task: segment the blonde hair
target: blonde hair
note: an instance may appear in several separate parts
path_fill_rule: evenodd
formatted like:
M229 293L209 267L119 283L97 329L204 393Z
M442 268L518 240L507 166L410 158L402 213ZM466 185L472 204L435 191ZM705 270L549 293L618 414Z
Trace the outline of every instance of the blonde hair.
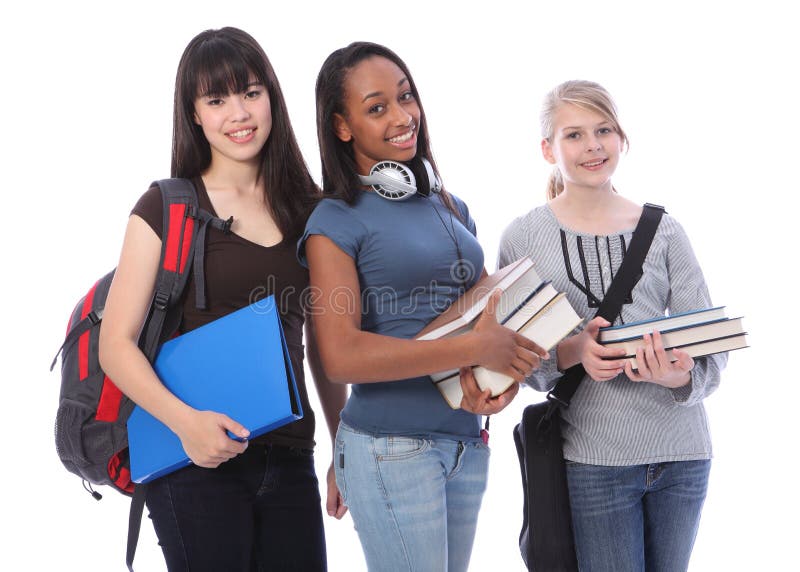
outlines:
M545 97L540 114L541 133L543 138L552 144L554 132L554 117L558 108L566 102L591 111L597 112L613 125L627 149L629 141L618 120L616 105L607 90L597 83L584 80L570 80L560 84L550 91ZM564 186L560 171L555 167L548 181L547 190L547 199L551 200L563 192Z

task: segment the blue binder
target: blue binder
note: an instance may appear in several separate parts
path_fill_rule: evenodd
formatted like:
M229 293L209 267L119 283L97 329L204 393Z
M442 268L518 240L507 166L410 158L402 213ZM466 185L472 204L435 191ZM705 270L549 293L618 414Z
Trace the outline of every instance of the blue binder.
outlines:
M251 439L302 417L303 413L287 347L273 296L257 302L164 343L160 350L153 367L163 384L181 400L198 410L210 410L226 414L246 427L250 432ZM191 464L176 434L138 405L127 421L132 481L144 483Z

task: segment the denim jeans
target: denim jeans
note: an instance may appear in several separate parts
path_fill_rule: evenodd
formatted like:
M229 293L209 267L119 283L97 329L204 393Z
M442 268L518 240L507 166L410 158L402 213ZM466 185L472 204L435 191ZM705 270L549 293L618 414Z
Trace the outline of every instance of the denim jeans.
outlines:
M476 528L478 514L488 475L489 449L485 444L441 439L425 439L395 436L381 437L359 432L340 422L336 438L335 466L337 483L354 522L370 572L459 572L467 570Z
M193 465L160 478L149 484L146 501L169 571L283 571L312 572L326 570L326 552L319 491L313 460L313 454L310 450L255 444L251 443L245 452L215 469L205 469Z
M584 572L668 572L686 571L698 528L700 516L707 489L710 461L698 460L615 467L567 462L567 475L576 549L580 570Z

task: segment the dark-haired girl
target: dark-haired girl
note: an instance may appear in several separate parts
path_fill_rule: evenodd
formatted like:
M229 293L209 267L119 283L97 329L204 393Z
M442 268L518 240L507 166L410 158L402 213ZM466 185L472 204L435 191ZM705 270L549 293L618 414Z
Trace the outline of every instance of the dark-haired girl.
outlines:
M494 312L495 296L471 333L447 339L424 341L410 339L483 274L483 253L475 237L475 225L464 202L442 190L430 147L425 116L413 78L400 57L381 45L359 42L333 52L323 64L316 85L318 138L321 152L324 196L308 221L297 251L309 268L320 353L328 377L334 382L352 384L336 437L335 466L337 484L352 515L370 571L464 571L468 565L482 496L486 486L489 451L481 437L479 415L499 411L513 398L519 386L496 398L480 392L468 368L462 370L463 399L461 409L451 409L427 377L430 373L479 364L521 380L546 354L532 342L497 324ZM414 192L392 183L371 185L364 182L376 163L389 160L404 182L414 180Z
M299 152L278 80L262 48L251 36L233 27L202 32L189 43L179 64L175 89L172 176L192 179L197 190L200 206L220 218L234 217L230 234L208 229L205 264L207 310L197 310L191 278L185 299L180 333L187 332L271 294L281 301L279 310L306 417L249 442L230 439L225 430L246 439L248 431L235 420L214 411L197 411L171 394L161 383L136 343L152 297L161 250L162 204L158 187L149 189L134 207L127 229L119 263L108 298L101 333L101 360L103 368L130 398L176 432L193 465L151 482L146 500L169 570L325 570L326 560L318 487L313 460L314 415L309 406L303 374L303 327L305 319L300 295L307 287L308 273L296 260L293 247L319 194ZM327 420L335 419L344 402L345 390L314 375ZM314 357L313 336L308 336L309 356ZM328 511L341 517L344 507L334 506ZM311 358L312 372L320 371ZM339 498L333 483L333 500Z

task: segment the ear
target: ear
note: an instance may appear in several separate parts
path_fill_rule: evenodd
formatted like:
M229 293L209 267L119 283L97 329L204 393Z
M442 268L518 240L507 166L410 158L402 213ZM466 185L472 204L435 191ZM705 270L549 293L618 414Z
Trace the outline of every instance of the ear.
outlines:
M352 140L353 136L346 119L340 113L335 113L333 116L333 125L334 131L338 138L344 142L348 142Z
M193 113L193 117L195 124L202 126L199 116L195 110Z
M545 137L541 141L541 149L543 156L547 162L551 164L555 164L556 160L550 143Z

